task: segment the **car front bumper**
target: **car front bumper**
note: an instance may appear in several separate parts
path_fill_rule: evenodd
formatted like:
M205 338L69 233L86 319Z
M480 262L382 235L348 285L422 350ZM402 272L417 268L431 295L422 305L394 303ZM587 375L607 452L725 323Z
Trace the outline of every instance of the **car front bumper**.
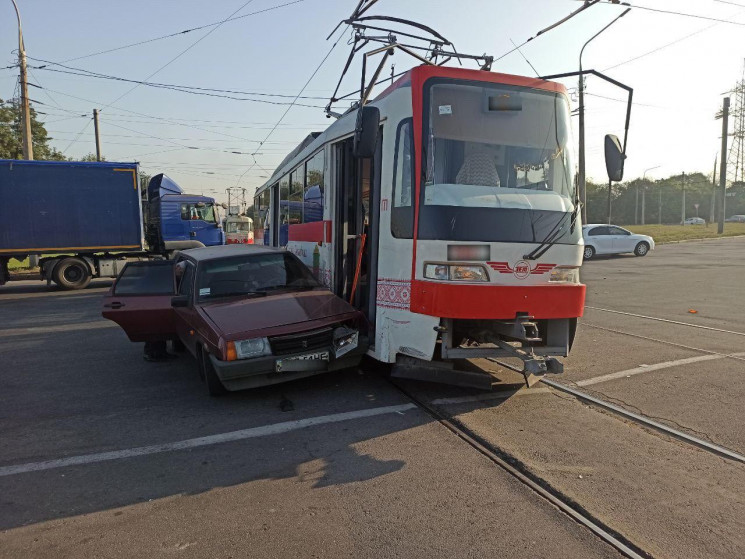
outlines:
M360 336L357 347L340 357L335 357L332 347L310 352L288 354L279 356L270 356L232 361L223 361L210 354L209 358L218 377L227 390L234 391L270 385L357 366L368 349L368 341L366 337ZM303 370L286 370L277 372L277 362L300 358L310 353L329 352L329 361L318 360L294 361L295 367Z

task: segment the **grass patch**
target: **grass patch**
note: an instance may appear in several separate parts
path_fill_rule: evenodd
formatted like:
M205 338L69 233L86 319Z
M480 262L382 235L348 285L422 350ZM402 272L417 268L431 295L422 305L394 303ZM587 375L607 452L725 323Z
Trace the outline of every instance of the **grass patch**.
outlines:
M635 233L652 236L656 243L663 243L675 241L715 238L721 237L717 233L717 223L704 225L690 225L686 226L678 225L632 225L624 227ZM745 235L745 223L725 223L723 236L730 236Z

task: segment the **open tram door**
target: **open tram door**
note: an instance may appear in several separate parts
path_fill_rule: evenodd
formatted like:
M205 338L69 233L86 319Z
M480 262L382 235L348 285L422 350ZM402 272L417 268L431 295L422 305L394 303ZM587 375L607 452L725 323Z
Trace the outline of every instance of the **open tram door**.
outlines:
M359 111L355 136L335 144L334 151L337 188L336 192L335 209L334 267L336 271L333 288L334 292L363 312L367 318L370 326L369 336L372 346L375 336L375 305L377 285L377 263L378 253L382 130L380 126L378 108L365 107Z

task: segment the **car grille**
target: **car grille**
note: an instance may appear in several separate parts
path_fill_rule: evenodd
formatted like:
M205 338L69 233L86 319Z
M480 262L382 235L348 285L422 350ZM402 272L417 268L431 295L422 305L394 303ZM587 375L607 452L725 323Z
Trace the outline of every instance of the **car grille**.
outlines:
M281 355L304 352L314 350L330 348L333 342L333 328L326 328L324 329L290 335L270 337L269 342L274 355Z

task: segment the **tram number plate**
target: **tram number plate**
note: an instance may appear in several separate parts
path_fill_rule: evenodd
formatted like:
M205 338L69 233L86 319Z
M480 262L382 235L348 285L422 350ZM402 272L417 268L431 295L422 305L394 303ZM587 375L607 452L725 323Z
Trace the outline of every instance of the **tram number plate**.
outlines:
M304 365L316 361L329 362L329 351L325 351L286 358L276 361L276 372L289 371L300 371L305 369Z

